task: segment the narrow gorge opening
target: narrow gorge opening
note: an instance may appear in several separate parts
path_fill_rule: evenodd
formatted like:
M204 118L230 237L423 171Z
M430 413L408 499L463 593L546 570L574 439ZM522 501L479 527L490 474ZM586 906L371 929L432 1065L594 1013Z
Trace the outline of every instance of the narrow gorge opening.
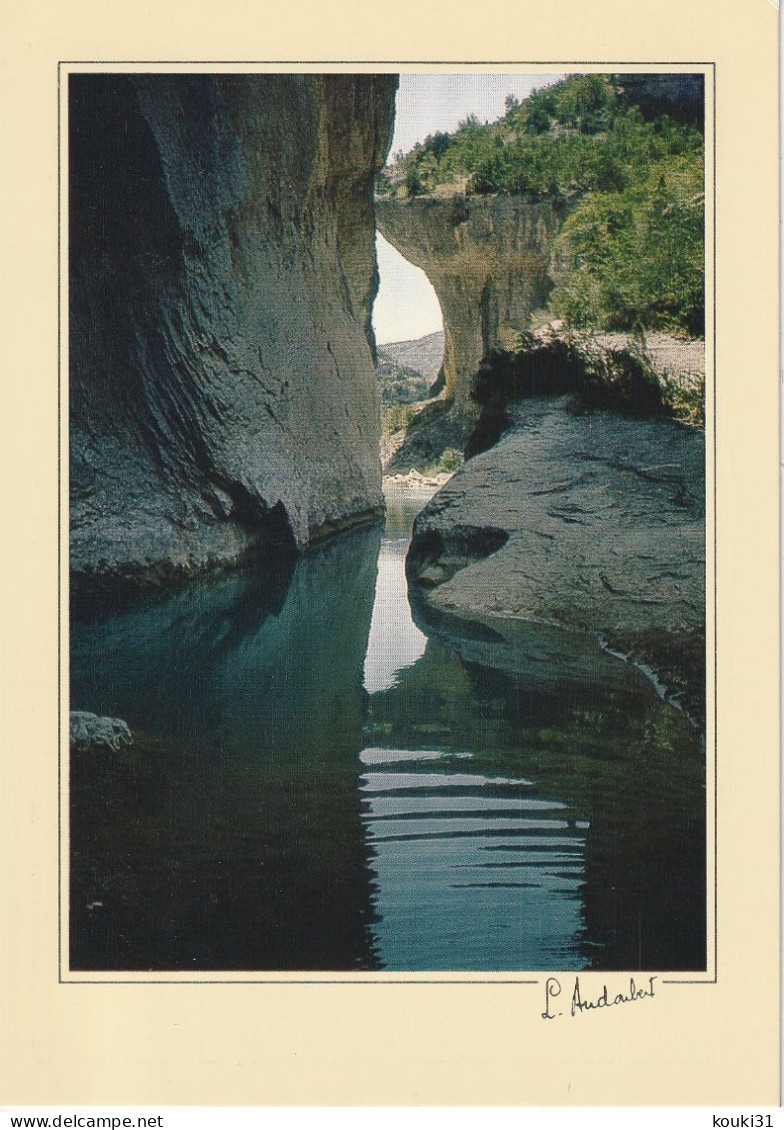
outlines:
M379 274L379 290L374 304L373 323L377 345L382 349L390 344L413 341L443 332L443 316L436 293L425 272L410 262L377 231L376 246Z
M624 653L691 686L672 661L705 651L698 635L704 610L704 451L700 432L672 421L572 409L551 385L541 397L546 357L500 384L497 364L485 374L498 400L481 449L447 484L449 448L459 459L476 424L476 375L489 348L514 349L544 310L552 245L564 212L551 189L605 145L612 124L604 99L644 153L661 140L625 102L624 85L578 76L521 104L555 75L400 75L392 165L380 168L392 133L397 75L285 74L83 76L74 106L70 222L71 587L97 575L114 589L110 609L72 620L70 636L69 968L92 971L458 971L702 969L705 963L704 748L699 730ZM388 362L415 395L385 405L418 416L397 466L386 455L383 529L377 398L368 330L372 316L381 369L394 346L416 347ZM692 162L671 193L655 185L662 224L686 191L693 212L700 147L668 125L672 146L692 145ZM116 583L131 574L151 590L121 604ZM443 363L447 387L439 400L432 385ZM122 300L107 301L107 279L115 280ZM377 244L381 289L372 308ZM298 553L278 552L288 530ZM279 536L259 539L261 518Z
M382 430L380 453L384 475L401 468L406 456L402 450L410 427L422 413L424 405L443 390L444 338L443 314L435 289L424 271L407 259L376 230L376 251L379 275L379 288L373 310L373 323L377 349L376 376L380 391ZM437 469L423 461L415 472L424 473ZM410 458L411 465L404 468L408 472L415 468Z

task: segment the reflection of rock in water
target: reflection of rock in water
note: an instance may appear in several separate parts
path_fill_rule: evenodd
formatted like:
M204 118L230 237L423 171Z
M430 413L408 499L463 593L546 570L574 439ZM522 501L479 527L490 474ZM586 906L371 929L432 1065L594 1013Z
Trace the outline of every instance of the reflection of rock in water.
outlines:
M583 969L581 901L585 831L568 820L567 805L543 797L530 779L498 775L480 753L370 747L361 754L365 768L361 781L378 919L373 929L384 969L468 970Z
M288 588L271 591L263 578L242 576L202 585L162 602L107 619L73 626L72 702L124 717L139 738L132 757L83 754L72 763L72 967L80 969L372 969L369 890L355 781L363 713L362 670L372 606L379 533L373 529L343 537L298 561Z
M378 666L397 629L382 617L373 649L368 642L379 542L377 530L345 536L306 556L270 586L269 577L243 575L201 586L167 600L73 626L72 705L126 718L137 740L130 749L84 751L72 759L72 965L80 969L435 969L698 968L704 964L704 764L699 739L683 714L661 701L638 670L609 656L585 637L484 615L471 625L443 613L436 624L416 616L429 638L395 653L389 670ZM411 628L402 599L405 515L392 512L375 599Z
M439 819L443 837L439 861L444 891L460 876L474 875L475 895L463 890L462 930L452 942L452 958L472 945L472 935L498 933L501 961L485 968L515 968L509 949L521 958L516 968L693 969L705 968L705 818L704 757L699 737L682 713L661 701L637 670L608 656L580 636L548 631L539 638L530 629L501 622L497 640L480 630L460 640L454 621L436 633L448 646L431 639L421 660L401 674L396 687L371 697L368 740L406 751L437 749L447 770L454 771L454 754L471 750L471 772L509 779L508 786L452 788L453 803L462 798L461 818L484 823L461 831L476 840L471 858L465 838L456 845L435 809L404 819ZM411 920L427 914L424 874L434 874L433 863L402 866L381 843L376 871L378 909L406 907ZM528 920L488 913L488 874L497 885L510 865L529 888L505 892L505 902ZM545 816L559 824L545 829L527 828L526 797L564 807ZM498 810L500 800L516 797L520 810L512 837ZM395 793L400 803L422 794L413 779ZM371 841L383 833L372 805L366 813ZM529 836L551 837L535 845L538 856L522 854ZM538 960L531 961L532 935L539 941ZM405 840L395 844L395 856L405 855ZM579 922L570 918L579 894ZM422 843L431 852L439 846L431 839ZM560 960L553 958L559 930ZM387 950L395 955L401 948L387 943Z

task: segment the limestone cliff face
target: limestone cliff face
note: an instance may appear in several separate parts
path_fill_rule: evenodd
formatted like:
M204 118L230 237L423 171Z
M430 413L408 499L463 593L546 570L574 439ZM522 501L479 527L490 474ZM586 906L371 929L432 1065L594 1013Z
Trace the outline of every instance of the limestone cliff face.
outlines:
M373 184L391 142L396 75L89 75L71 77L69 122L71 555L74 589L87 589L104 579L159 580L239 559L270 538L298 545L381 507L378 451L379 417L370 316L376 285Z
M510 349L519 331L526 329L531 311L544 305L551 285L547 274L552 242L560 227L564 214L550 202L530 203L516 196L453 197L418 197L407 201L384 199L376 201L377 223L382 234L402 255L424 271L437 293L443 312L445 339L444 370L447 398L453 401L455 410L470 420L476 411L469 399L472 381L484 356L492 349Z

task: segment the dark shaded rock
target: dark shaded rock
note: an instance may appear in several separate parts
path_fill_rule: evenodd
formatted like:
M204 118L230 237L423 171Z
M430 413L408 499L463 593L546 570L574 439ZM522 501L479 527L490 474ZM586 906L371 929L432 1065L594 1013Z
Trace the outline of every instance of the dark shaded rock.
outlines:
M365 75L84 75L70 78L70 292L71 561L76 595L106 581L161 583L250 555L297 547L378 510L382 504L371 309L377 283L374 243L373 181L390 145L397 77Z
M488 624L507 617L590 633L612 647L653 666L670 691L684 691L688 708L699 717L704 711L705 549L705 512L704 433L672 421L627 418L605 410L572 414L567 397L531 398L505 406L510 428L494 446L470 460L439 492L417 519L406 567L424 608Z
M678 119L691 122L702 127L704 120L704 75L684 73L627 73L614 76L625 94L627 101L640 106L644 113L660 114L665 112Z
M640 418L673 417L679 408L672 401L673 382L683 386L665 370L657 368L655 359L642 344L619 334L591 335L560 334L551 330L543 330L536 334L525 334L525 347L515 352L491 353L481 364L473 383L472 397L480 407L479 419L465 446L465 457L469 458L493 445L513 422L506 406L524 398L571 394L570 410L576 412L605 407L621 414ZM691 351L692 342L685 347Z
M437 396L418 405L415 409L416 415L406 430L384 438L381 446L382 464L386 474L407 474L414 469L426 469L438 464L445 451L450 448L460 450L465 442L466 430L466 421L453 411L451 402Z

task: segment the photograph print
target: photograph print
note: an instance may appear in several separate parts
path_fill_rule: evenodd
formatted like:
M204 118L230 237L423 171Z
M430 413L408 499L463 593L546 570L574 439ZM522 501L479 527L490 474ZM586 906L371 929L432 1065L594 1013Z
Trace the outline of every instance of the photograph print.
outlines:
M429 73L298 73L71 69L64 75L61 147L67 333L70 749L63 756L66 976L283 975L431 974L462 979L553 971L706 972L710 964L706 646L706 481L705 72L636 71L442 70Z

